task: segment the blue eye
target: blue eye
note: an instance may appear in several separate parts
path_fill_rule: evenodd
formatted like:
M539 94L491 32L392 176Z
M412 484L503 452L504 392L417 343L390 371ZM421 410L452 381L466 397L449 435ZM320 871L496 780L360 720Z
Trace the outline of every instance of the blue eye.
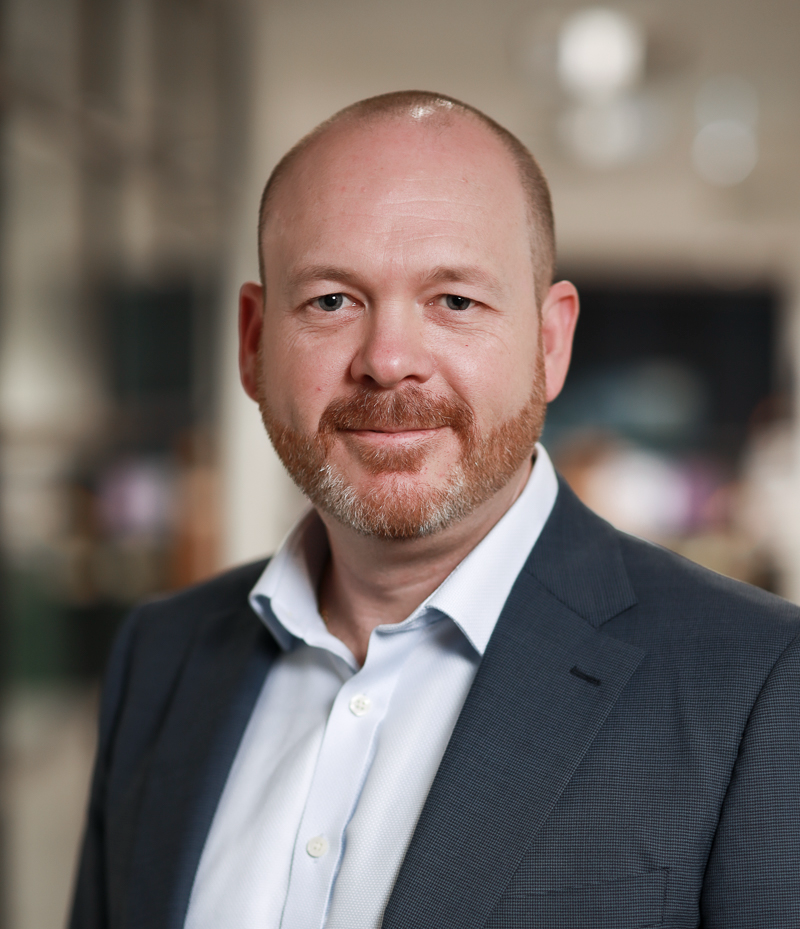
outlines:
M448 294L444 297L447 308L458 311L467 309L473 302L471 299L452 294Z
M342 308L346 299L344 295L340 293L334 293L322 296L313 301L313 305L317 306L321 309L327 311L334 311Z

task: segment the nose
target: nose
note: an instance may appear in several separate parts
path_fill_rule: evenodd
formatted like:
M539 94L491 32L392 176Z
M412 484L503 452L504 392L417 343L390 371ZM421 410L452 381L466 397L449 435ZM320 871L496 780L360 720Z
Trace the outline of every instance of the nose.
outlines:
M407 381L422 383L431 377L434 369L433 358L425 343L424 322L422 311L417 306L395 303L376 306L367 314L360 338L360 343L351 363L351 375L355 381L365 386L390 388Z

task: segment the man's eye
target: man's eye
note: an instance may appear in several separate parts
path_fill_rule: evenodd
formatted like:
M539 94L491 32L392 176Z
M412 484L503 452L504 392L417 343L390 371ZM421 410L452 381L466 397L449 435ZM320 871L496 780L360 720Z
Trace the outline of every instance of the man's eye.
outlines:
M322 296L312 301L312 305L326 311L333 311L341 309L347 301L346 295L339 293L334 293Z
M454 310L463 310L468 309L473 302L471 299L452 294L448 294L443 297L447 308Z

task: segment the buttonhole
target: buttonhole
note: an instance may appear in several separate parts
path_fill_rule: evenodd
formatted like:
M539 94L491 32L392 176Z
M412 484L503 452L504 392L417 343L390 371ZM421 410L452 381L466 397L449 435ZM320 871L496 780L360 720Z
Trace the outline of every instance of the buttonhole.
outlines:
M601 685L601 680L587 673L576 666L572 666L569 673L587 682L596 687Z

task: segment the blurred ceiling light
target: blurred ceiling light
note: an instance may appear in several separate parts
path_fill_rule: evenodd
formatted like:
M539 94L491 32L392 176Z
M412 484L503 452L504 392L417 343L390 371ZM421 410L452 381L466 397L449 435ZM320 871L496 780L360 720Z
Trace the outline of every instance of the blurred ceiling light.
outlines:
M695 105L695 113L698 126L692 149L693 164L698 174L710 183L724 187L739 184L753 171L758 159L758 144L756 132L758 117L758 103L756 91L745 79L732 75L716 77L706 82L697 94Z
M751 128L735 120L726 119L714 121L702 127L696 134L692 149L692 156L695 170L707 181L717 186L733 186L743 181L753 171L758 159L758 147L755 135Z
M695 115L699 128L709 123L721 120L733 120L755 129L758 119L758 99L756 91L752 84L744 78L734 75L720 75L705 82L697 93L695 100Z
M559 123L559 130L563 140L578 160L589 167L600 169L612 168L632 161L640 151L643 139L643 115L638 106L631 100L623 99L601 104L580 105L564 113Z
M560 79L566 90L583 99L598 99L611 98L637 83L642 74L645 56L645 35L640 26L621 12L601 7L589 7L574 13L562 25L558 40L557 65Z
M682 469L665 456L642 449L622 447L611 451L594 466L586 478L584 499L603 516L624 531L653 540L668 538L685 531L691 519L692 487Z

